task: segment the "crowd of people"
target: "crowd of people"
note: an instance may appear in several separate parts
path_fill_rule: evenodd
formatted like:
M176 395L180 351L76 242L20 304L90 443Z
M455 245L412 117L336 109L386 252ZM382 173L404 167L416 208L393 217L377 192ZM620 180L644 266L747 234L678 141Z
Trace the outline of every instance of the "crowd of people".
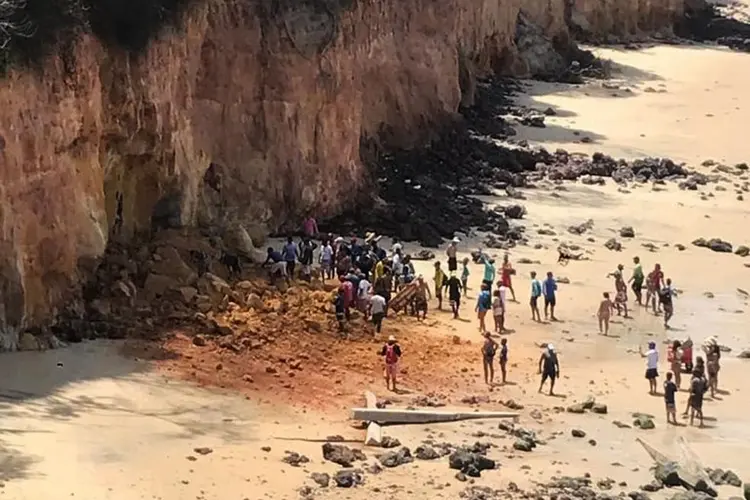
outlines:
M718 390L718 376L720 368L721 349L716 339L711 336L702 346L705 357L696 356L693 363L693 343L689 338L684 342L675 339L668 348L667 359L670 369L666 374L663 386L663 395L665 403L667 423L677 424L676 415L677 408L676 395L682 388L682 373L691 374L687 390L688 396L683 414L683 419L689 417L690 426L694 425L695 418L698 418L700 427L704 426L703 407L704 396L708 391L714 399ZM648 349L645 353L640 351L642 357L646 358L646 378L649 383L649 394L658 396L657 387L659 355L655 342L649 342Z

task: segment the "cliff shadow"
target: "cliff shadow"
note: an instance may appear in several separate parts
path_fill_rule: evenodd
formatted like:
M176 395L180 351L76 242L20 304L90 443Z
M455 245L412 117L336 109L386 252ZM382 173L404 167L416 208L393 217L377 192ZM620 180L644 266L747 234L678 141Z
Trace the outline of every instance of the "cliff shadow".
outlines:
M241 440L246 435L241 428L227 424L227 416L241 420L235 400L188 384L170 383L152 373L152 363L133 357L121 355L123 342L98 340L72 345L68 348L39 352L24 352L4 355L0 367L0 417L5 425L0 430L0 448L4 433L14 437L27 432L48 432L48 423L75 422L83 417L98 416L156 419L171 426L168 438L188 439L198 436L214 436L227 441ZM18 456L13 466L20 471L22 464L32 465L35 460ZM118 418L113 418L111 425L117 426ZM175 356L166 351L163 356Z

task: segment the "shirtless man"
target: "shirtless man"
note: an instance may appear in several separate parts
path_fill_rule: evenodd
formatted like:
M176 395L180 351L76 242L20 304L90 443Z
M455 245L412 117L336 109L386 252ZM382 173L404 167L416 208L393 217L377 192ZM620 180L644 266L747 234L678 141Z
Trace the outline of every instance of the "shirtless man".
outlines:
M659 314L661 311L661 306L658 300L658 294L664 284L664 275L659 264L657 263L654 268L654 270L649 273L647 277L647 284L646 307L651 303L654 314Z
M508 254L504 254L503 261L501 269L501 283L510 291L513 302L517 302L516 298L512 284L512 277L515 273L511 263L510 263Z
M457 245L460 241L459 237L454 237L446 250L446 253L449 273L452 272L457 271Z
M608 336L609 326L612 310L614 309L614 305L610 299L610 295L608 292L604 292L602 301L600 302L597 314L599 326L599 333Z
M554 395L553 391L556 379L559 378L559 363L553 344L547 344L546 350L542 354L539 361L539 368L538 372L542 375L538 392L541 393L544 385L548 378L550 381L550 388L549 395Z
M427 284L420 274L415 281L407 286L415 286L417 290L415 295L413 304L414 312L418 320L422 320L426 318L428 306L428 296L431 300L432 295ZM420 313L422 313L422 317L420 319Z

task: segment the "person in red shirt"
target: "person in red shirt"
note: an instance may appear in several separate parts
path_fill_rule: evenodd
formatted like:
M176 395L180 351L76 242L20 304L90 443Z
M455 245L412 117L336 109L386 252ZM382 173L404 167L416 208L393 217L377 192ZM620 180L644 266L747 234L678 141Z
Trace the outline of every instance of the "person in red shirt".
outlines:
M348 321L350 318L350 308L353 302L354 296L353 284L343 276L340 276L339 278L341 282L340 288L343 292L344 300L344 311L345 317Z
M654 314L660 314L661 305L658 300L659 291L661 290L664 285L664 274L659 264L657 263L654 268L654 270L649 273L647 277L647 288L646 307L651 303Z

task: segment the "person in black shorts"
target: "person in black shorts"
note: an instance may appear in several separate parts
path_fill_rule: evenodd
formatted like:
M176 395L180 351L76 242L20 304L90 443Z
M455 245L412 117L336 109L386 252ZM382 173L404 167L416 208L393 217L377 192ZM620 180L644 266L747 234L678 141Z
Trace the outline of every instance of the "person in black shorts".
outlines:
M461 241L455 236L447 248L446 252L448 264L448 272L457 271L457 259L456 255L457 251L457 244Z
M541 393L544 385L548 378L550 381L550 389L549 394L554 395L553 391L554 389L555 381L559 376L559 363L553 344L547 344L547 348L542 354L539 361L539 373L542 375L538 393Z
M691 408L690 419L690 426L694 425L694 417L697 415L700 421L700 427L704 426L702 407L704 396L707 389L707 385L706 380L701 372L696 369L693 373L690 386L690 404Z
M494 380L494 358L498 345L492 338L489 332L484 333L485 340L482 347L483 367L485 383L491 386Z
M664 396L666 411L667 423L677 424L676 417L676 406L675 395L678 390L676 383L673 380L673 372L667 372L664 384Z
M502 378L502 384L506 384L506 376L507 374L506 367L508 359L508 355L507 338L502 338L500 344L500 349L499 362L501 370Z

